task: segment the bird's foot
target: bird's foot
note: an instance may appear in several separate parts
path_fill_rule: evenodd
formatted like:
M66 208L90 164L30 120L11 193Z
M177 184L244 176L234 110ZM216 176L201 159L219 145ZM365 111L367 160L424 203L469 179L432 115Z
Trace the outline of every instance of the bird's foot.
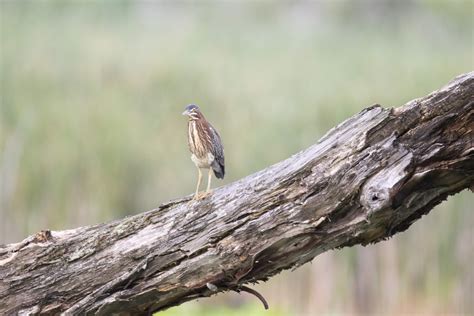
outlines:
M211 195L212 191L208 191L204 192L200 192L195 194L193 198L193 200L200 200L204 199L210 195Z
M201 200L205 197L204 193L200 192L198 193L196 193L193 198L193 200L198 201L196 200Z

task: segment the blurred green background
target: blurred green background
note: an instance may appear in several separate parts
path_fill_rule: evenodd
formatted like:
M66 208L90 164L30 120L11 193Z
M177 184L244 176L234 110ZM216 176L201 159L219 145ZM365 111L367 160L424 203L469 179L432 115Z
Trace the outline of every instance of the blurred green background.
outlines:
M314 143L330 128L369 105L379 103L387 107L398 106L437 89L457 75L474 69L474 2L469 0L433 1L290 1L277 3L264 1L61 1L0 1L0 243L16 242L41 229L59 230L106 221L151 209L163 202L193 192L197 174L186 145L186 120L180 115L185 105L196 102L220 133L225 146L227 175L223 182L214 180L214 186L228 183L275 163ZM474 218L472 193L466 191L451 198L415 224L406 232L374 246L349 248L326 253L294 272L285 272L257 287L270 303L271 311L264 311L256 299L245 294L229 293L170 309L161 315L258 315L275 316L328 314L427 315L474 314Z

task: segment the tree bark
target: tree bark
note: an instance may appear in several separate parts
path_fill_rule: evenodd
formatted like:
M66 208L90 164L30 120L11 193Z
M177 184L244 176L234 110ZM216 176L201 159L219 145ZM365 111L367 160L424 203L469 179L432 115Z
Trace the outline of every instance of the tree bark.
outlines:
M474 185L474 156L473 137L474 115L474 71L460 76L439 90L396 109L385 109L378 105L371 106L332 129L316 144L283 161L245 178L215 190L212 195L196 202L188 197L166 203L153 210L109 223L63 231L42 231L19 243L0 246L0 314L52 314L143 315L226 290L253 291L242 285L263 281L285 269L294 268L311 260L319 254L331 249L380 241L406 229L415 221L449 196Z

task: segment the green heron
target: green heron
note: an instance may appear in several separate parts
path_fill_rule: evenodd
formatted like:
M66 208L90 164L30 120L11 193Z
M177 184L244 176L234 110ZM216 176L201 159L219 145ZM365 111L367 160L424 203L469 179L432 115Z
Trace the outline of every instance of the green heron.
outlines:
M224 178L225 171L223 146L219 135L213 126L207 121L197 105L191 104L187 106L182 114L188 116L188 144L191 154L191 159L198 169L199 174L194 199L199 199L207 196L210 192L212 174L211 169L217 178L222 179ZM199 188L201 183L202 177L201 169L208 169L208 180L207 189L204 194L199 194Z

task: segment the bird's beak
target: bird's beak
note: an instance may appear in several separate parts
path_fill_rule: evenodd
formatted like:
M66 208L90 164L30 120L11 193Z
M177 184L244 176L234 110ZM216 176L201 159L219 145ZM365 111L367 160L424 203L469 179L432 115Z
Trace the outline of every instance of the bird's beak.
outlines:
M188 116L189 115L189 111L185 110L182 114L183 115Z

